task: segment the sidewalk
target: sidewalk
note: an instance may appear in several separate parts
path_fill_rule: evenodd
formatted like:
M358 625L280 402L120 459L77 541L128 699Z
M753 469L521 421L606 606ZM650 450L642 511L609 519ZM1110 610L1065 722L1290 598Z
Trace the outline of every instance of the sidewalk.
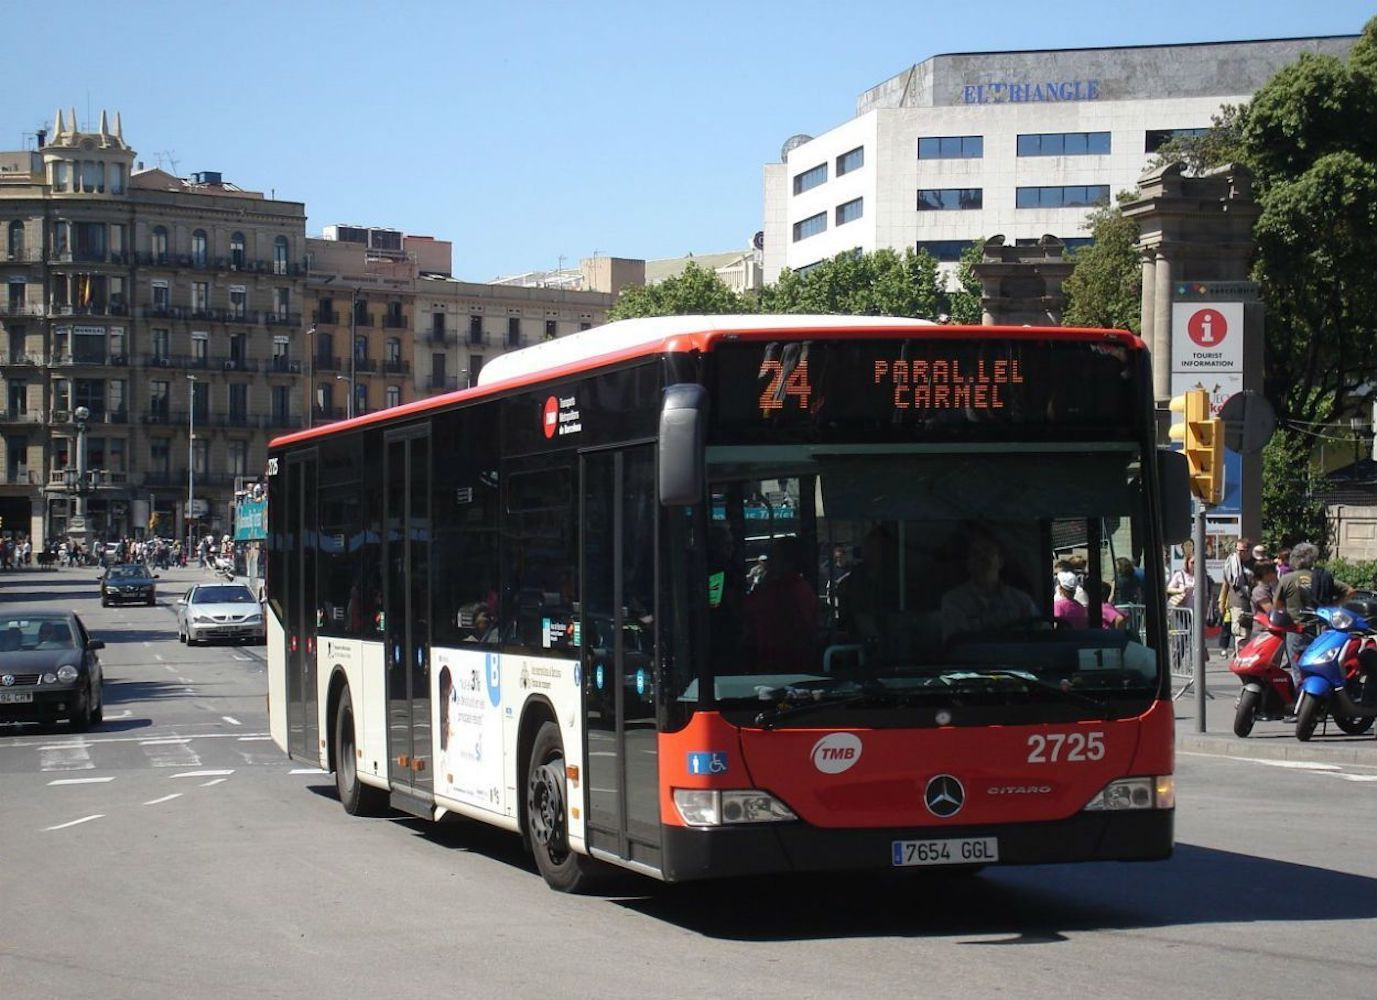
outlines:
M1206 701L1205 733L1197 732L1195 690L1190 690L1175 702L1177 751L1218 755L1337 764L1365 764L1377 766L1377 727L1363 736L1348 736L1331 723L1321 723L1311 741L1304 743L1295 738L1293 723L1257 721L1249 737L1240 739L1233 734L1233 720L1241 684L1212 647L1206 673L1206 690L1215 697ZM1174 677L1173 692L1180 691L1187 680Z

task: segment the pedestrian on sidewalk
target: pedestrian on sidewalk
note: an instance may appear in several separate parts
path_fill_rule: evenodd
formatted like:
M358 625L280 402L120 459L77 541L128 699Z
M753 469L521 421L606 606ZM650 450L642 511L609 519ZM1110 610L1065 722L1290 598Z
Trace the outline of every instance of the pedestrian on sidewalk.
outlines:
M1248 537L1239 537L1234 552L1225 562L1223 569L1223 586L1221 590L1221 615L1230 618L1230 627L1227 633L1221 636L1221 648L1227 650L1231 636L1236 648L1246 643L1251 636L1252 624L1252 589L1256 582L1253 569L1255 563L1254 546Z

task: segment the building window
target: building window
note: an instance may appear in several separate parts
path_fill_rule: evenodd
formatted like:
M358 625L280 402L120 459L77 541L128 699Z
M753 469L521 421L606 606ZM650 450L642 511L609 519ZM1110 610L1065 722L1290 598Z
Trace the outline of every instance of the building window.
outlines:
M962 240L934 240L930 241L918 241L915 249L919 252L926 252L938 262L952 262L959 261L966 248L971 245L970 241Z
M206 232L199 229L193 232L191 239L191 245L192 267L203 268L207 265L208 245L208 240Z
M192 308L195 313L205 313L209 308L209 282L193 282L191 290L192 292Z
M116 163L110 165L110 182L112 194L123 194L125 186L125 165Z
M395 407L401 404L401 391L400 386L394 385L388 385L385 390L385 403L386 407Z
M956 159L983 158L983 136L956 136L952 137L922 137L918 139L918 159Z
M248 399L248 385L244 383L231 383L228 387L228 397L229 417L231 422L242 424L247 421L248 409L247 403Z
M827 212L822 212L793 224L793 241L797 242L825 231L827 227Z
M151 283L152 307L155 315L167 315L170 310L170 290L167 280L156 280Z
M1035 134L1020 134L1017 138L1017 156L1045 156L1102 155L1111 153L1111 133L1107 132L1078 132Z
M484 359L482 355L476 355L470 354L468 361L467 384L470 386L476 385L478 381L478 377L482 367Z
M289 316L290 292L290 288L279 287L275 289L274 302L276 317L279 321L287 321Z
M975 210L983 208L983 189L920 189L917 193L917 210L922 211Z
M193 362L199 367L204 367L208 357L208 333L198 331L191 334L192 356Z
M1063 237L1059 238L1067 251L1075 250L1094 242L1093 237ZM1037 246L1042 242L1040 238L1027 237L1029 238L1016 238L1015 246Z
M859 168L864 165L864 147L859 147L842 154L836 158L836 176L840 177Z
M69 169L67 161L56 161L53 165L53 171L52 173L54 192L64 192L67 190Z
M369 413L368 400L368 383L364 382L360 382L354 385L354 403L353 412L355 416Z
M25 248L25 230L24 223L18 219L10 222L8 230L8 240L7 247L10 260L22 260Z
M154 360L165 362L170 359L171 354L170 347L170 331L165 328L153 328L151 332L151 344Z
M793 182L793 190L795 195L805 192L826 182L828 178L828 167L826 163L822 163L795 176Z
M193 466L197 476L204 476L208 473L209 465L209 440L198 436L192 443Z
M150 472L164 479L170 474L170 440L163 438L154 438L149 441L150 453Z
M544 324L544 338L546 341L555 339L557 335L556 326L556 321L552 319L547 319Z
M232 286L229 290L229 308L231 317L237 319L247 319L247 293L245 288L241 286Z
M1016 191L1016 208L1033 208L1091 207L1109 204L1109 185L1080 185L1073 186L1018 187Z
M273 274L288 275L288 242L286 236L279 236L274 240L273 253Z
M227 454L230 474L236 476L248 476L248 452L249 442L242 440L232 440L227 443Z
M392 337L386 339L385 346L385 359L387 363L395 365L401 363L401 342L399 338Z
M162 226L158 226L153 229L151 239L151 249L156 263L162 264L166 263L169 251L168 240L168 230Z
M272 419L275 426L290 426L290 396L292 389L291 385L272 386L272 400L271 404L272 412Z
M519 347L521 342L520 329L520 319L517 317L509 317L508 323L506 347Z
M243 270L246 264L246 247L244 233L235 231L230 237L230 263L232 268L236 270Z
M483 341L482 319L481 315L470 315L469 328L468 343L481 345Z
M289 337L279 335L273 337L272 348L272 366L274 371L288 371L290 358Z
M1145 134L1145 152L1150 153L1155 152L1172 139L1179 138L1192 138L1201 136L1209 132L1209 128L1183 128L1181 129L1166 129L1148 130Z
M863 198L858 198L837 206L835 210L835 225L839 226L863 217Z

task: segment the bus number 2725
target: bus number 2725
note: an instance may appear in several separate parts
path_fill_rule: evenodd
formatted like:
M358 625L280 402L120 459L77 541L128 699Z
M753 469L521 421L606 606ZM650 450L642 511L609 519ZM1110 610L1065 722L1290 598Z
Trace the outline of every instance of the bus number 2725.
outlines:
M1105 757L1104 732L1074 732L1069 734L1033 734L1028 739L1027 763L1046 763L1099 761Z

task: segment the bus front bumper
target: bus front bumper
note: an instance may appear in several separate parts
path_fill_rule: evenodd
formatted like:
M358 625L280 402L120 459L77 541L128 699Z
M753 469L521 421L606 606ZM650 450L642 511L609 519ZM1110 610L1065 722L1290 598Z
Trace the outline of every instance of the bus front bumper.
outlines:
M824 829L800 822L706 828L664 827L663 874L670 881L780 873L880 869L892 867L895 841L948 840L991 837L998 839L999 865L1056 864L1089 861L1145 861L1169 858L1174 844L1174 809L1148 809L1117 812L1084 812L1060 821L980 826L955 826L879 829Z

